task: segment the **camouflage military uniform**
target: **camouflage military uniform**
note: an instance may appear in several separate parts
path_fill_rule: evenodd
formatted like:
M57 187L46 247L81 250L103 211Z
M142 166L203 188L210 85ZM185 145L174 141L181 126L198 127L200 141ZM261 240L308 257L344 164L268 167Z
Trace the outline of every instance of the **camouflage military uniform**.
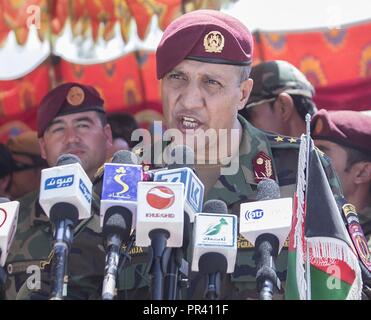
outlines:
M365 207L358 215L359 219L367 241L369 249L371 250L371 207Z
M240 116L238 116L243 128L243 136L240 144L239 155L240 166L238 172L234 175L220 177L214 186L205 197L204 201L212 199L219 199L225 201L230 213L239 215L241 203L255 201L257 184L252 164L256 159L257 154L262 151L272 159L273 172L280 186L281 197L293 196L296 185L296 179L298 160L299 140L293 138L268 134L254 127ZM254 252L253 245L239 235L238 244L238 254L234 273L225 277L221 289L221 299L237 299L258 298L255 278L256 272L253 257ZM144 249L136 247L131 262L121 275L120 287L121 297L143 299L150 299L148 270L149 266L146 262L148 258ZM193 273L189 290L186 299L203 299L204 281L198 273ZM282 280L286 279L287 248L287 242L278 257L276 264L278 276ZM337 179L335 175L331 180L334 192L339 192ZM277 294L274 298L282 298L282 294ZM328 163L322 155L323 164ZM191 260L191 255L187 261ZM328 173L333 175L332 171Z
M20 199L20 209L17 230L6 264L7 277L5 299L48 299L51 291L50 270L51 264L53 239L52 234L52 225L38 203L38 192L33 192ZM103 239L100 233L99 218L98 214L93 214L92 218L83 221L74 229L74 240L69 256L68 265L69 283L68 281L67 299L96 299L100 297L103 278L105 252L103 246ZM41 279L37 279L40 270ZM41 280L40 287L36 281Z

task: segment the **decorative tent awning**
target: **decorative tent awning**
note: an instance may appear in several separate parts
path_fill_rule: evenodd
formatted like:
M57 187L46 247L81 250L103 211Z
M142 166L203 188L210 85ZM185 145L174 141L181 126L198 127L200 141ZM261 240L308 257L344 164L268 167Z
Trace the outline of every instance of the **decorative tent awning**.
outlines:
M56 84L69 81L74 81L94 85L104 98L107 111L127 111L134 114L140 123L145 126L153 120L161 118L161 103L158 82L155 75L155 56L153 51L136 50L111 61L85 65L72 62L60 57L51 56L27 74L14 80L0 81L0 140L3 131L9 132L8 122L20 121L30 127L35 128L36 111L41 98ZM336 29L323 29L302 31L274 32L254 31L255 45L254 62L277 59L287 60L299 68L315 86L317 93L315 100L320 108L339 109L368 110L371 105L371 21L365 21ZM71 0L56 0L52 1L40 0L0 0L0 11L4 11L0 18L0 43L4 42L11 29L17 36L17 41L22 44L27 38L27 18L33 17L31 9L41 8L39 37L53 42L69 19L75 35L85 36L88 29L96 39L99 35L109 40L112 30L112 25L119 22L123 39L128 35L127 23L129 14L136 22L139 38L145 38L148 31L150 19L156 14L161 28L165 27L172 19L184 11L202 8L210 8L219 9L226 0L207 0L191 1L169 0L115 0L111 1Z
M107 41L113 37L115 24L119 23L123 40L127 42L130 31L130 23L133 18L136 22L139 39L144 39L148 32L151 19L155 14L158 18L159 26L162 31L171 21L182 13L202 8L218 9L229 0L198 0L194 1L180 0L68 0L0 0L0 7L0 27L0 47L4 42L10 31L14 31L18 44L24 45L28 36L30 23L37 26L39 38L43 40L48 37L60 35L68 20L71 22L72 29L74 36L87 36L91 31L92 38L96 41L100 35Z

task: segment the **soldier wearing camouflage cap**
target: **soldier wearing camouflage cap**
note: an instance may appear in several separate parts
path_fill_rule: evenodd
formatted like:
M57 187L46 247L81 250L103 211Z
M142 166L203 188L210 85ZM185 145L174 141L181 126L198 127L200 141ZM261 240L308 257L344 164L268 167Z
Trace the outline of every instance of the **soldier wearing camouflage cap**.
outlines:
M205 131L223 132L230 144L232 132L238 132L235 138L236 148L229 148L229 164L219 162L215 164L199 162L199 152L206 145L193 145L196 155L195 170L205 186L204 201L215 199L223 200L227 205L229 213L239 215L241 203L255 201L257 193L257 184L265 178L272 178L279 184L282 197L292 196L296 186L299 139L263 132L250 124L237 112L246 105L252 86L252 81L249 77L253 45L252 36L248 29L238 20L224 13L210 10L199 10L184 15L172 22L165 31L156 53L157 67L157 76L161 81L161 88L166 128L175 129L186 140L199 139ZM237 259L234 272L223 277L220 292L220 299L249 299L258 297L256 286L256 274L253 245L239 235ZM120 275L118 291L119 298L151 299L149 268L149 257L147 248L135 247L129 252L131 259ZM191 273L190 278L190 288L177 297L184 299L205 299L205 279L200 273ZM286 276L287 246L278 257L276 265L279 278L284 281ZM237 171L223 174L222 170L232 163L238 163ZM335 192L338 185L335 177L331 181ZM329 165L325 158L321 157L325 167ZM278 292L273 298L283 297ZM217 148L223 145L217 140ZM189 254L185 260L191 262ZM209 151L216 145L209 145Z
M71 153L79 157L86 173L92 179L98 168L105 162L107 153L112 144L111 128L107 123L103 100L95 88L90 86L77 83L65 83L50 91L42 100L39 108L37 121L40 153L50 166L54 166L58 157L63 154ZM53 254L53 229L49 220L38 203L39 190L20 198L20 210L16 235L12 244L6 264L7 278L5 295L7 299L48 299L51 292L50 270ZM99 221L99 214L93 205L92 217L78 224L74 230L74 240L70 252L67 270L69 277L66 299L95 299L100 297L99 287L102 283L105 257L104 244ZM16 140L11 143L16 150L19 146ZM31 279L33 273L37 274L41 279Z
M279 133L287 136L300 137L305 131L305 115L308 113L312 115L318 110L313 101L314 88L302 73L294 66L286 61L277 60L275 61L265 61L253 67L250 76L254 83L252 91L248 101L245 107L240 113L251 123L258 128L271 132Z

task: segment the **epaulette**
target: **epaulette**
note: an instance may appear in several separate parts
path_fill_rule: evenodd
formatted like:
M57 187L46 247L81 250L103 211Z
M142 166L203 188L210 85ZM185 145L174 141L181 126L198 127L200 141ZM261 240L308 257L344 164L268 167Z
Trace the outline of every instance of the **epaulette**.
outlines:
M293 137L283 135L279 135L271 133L265 133L266 136L271 146L288 145L299 145L302 139Z

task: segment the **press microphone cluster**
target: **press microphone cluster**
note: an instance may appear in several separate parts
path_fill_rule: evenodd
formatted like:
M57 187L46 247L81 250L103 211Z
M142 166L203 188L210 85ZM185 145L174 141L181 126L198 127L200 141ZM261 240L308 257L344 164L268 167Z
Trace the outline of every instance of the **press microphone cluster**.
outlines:
M68 256L73 240L73 229L79 220L86 219L91 216L92 184L81 165L80 159L76 156L72 154L64 154L59 157L55 166L47 169L43 169L41 173L41 179L40 196L39 201L42 208L54 226L54 242L53 249L54 251L52 273L52 286L51 299L56 300L60 300L67 295L67 277Z
M142 166L138 164L138 158L131 151L122 150L116 152L113 156L111 163L104 164L104 171L102 183L102 188L100 212L102 230L105 237L107 250L102 293L102 300L114 300L117 274L122 244L127 242L134 225L137 207L137 185L142 179Z
M172 249L169 259L168 272L166 278L166 295L169 300L175 300L177 291L179 270L183 270L182 274L183 280L187 281L188 275L188 263L183 259L187 254L187 250L189 243L189 239L191 232L191 226L194 221L196 214L202 211L202 207L204 194L204 186L194 171L195 161L195 156L194 152L189 146L183 145L176 145L170 152L170 158L167 168L154 171L153 177L153 181L180 182L184 184L184 217L183 244L182 248Z
M220 200L210 200L205 203L203 212L196 215L195 224L194 222L192 265L192 271L199 272L205 276L206 282L205 298L211 300L220 299L220 285L222 276L226 274L234 271L237 252L237 216L228 213L226 204Z
M261 300L272 300L273 293L275 287L280 289L280 281L276 273L274 261L282 248L291 228L292 216L292 198L280 198L280 194L279 187L276 182L270 179L265 179L258 183L256 202L253 202L241 204L240 211L240 234L255 246L255 254L257 269L256 280L257 278L257 287L259 294Z

